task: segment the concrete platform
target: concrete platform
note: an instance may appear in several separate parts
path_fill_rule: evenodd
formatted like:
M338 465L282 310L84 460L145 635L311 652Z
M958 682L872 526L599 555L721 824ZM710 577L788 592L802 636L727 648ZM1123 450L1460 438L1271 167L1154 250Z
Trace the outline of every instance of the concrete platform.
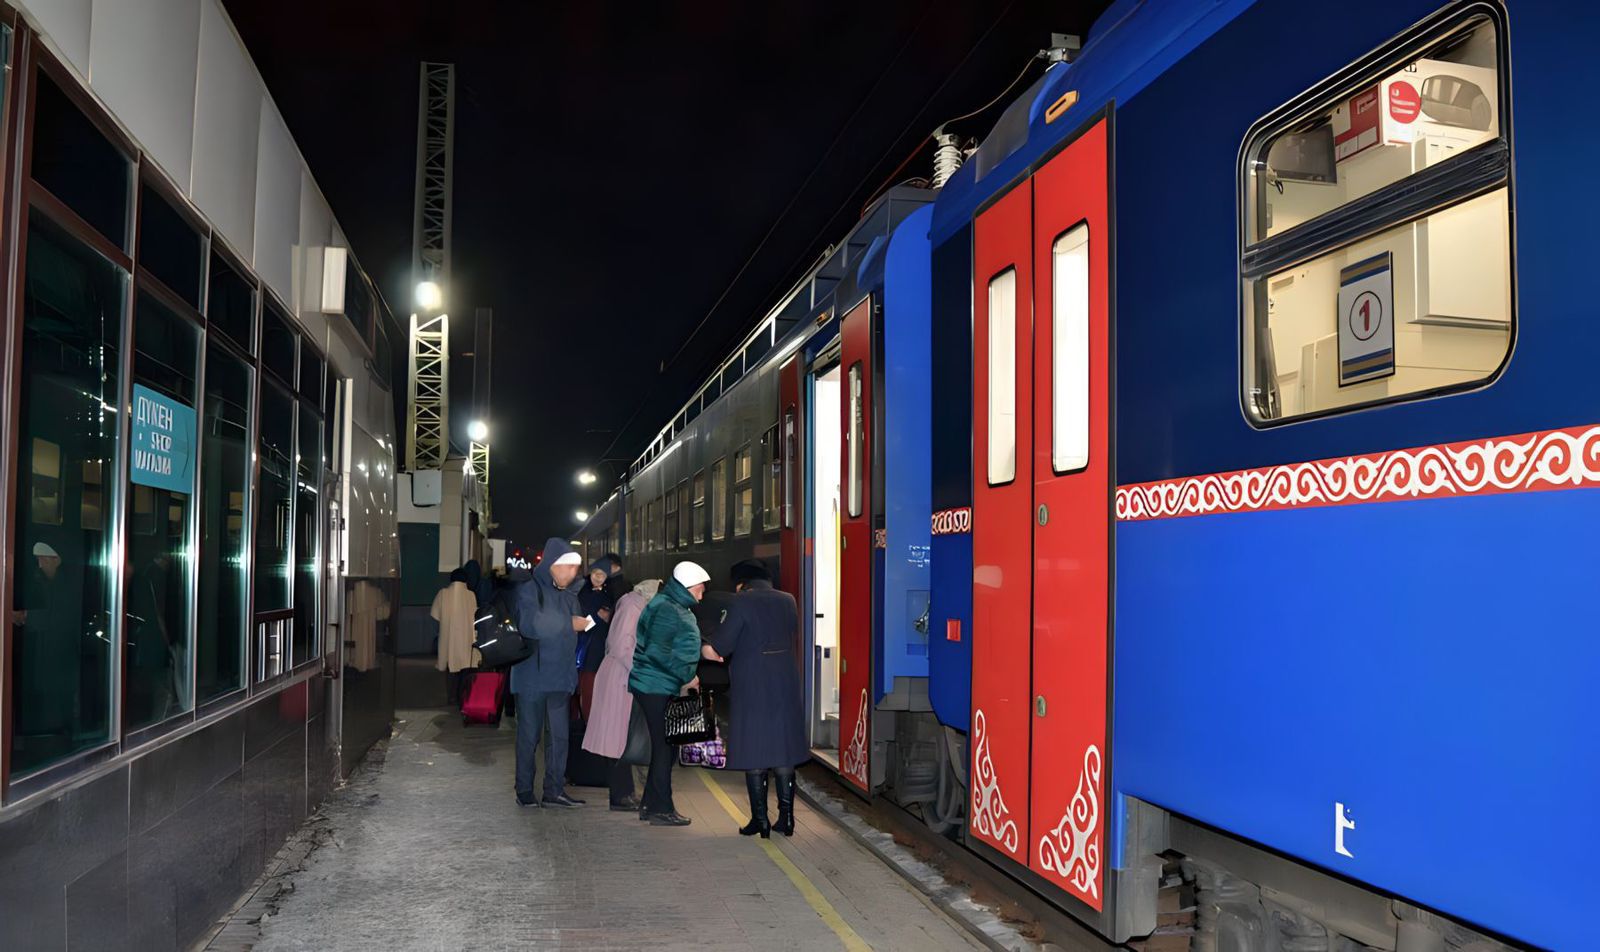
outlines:
M678 810L695 821L689 828L656 828L607 809L605 790L573 788L589 804L568 810L517 808L512 795L512 721L498 729L464 728L453 713L409 712L386 750L331 800L280 858L280 869L225 925L209 947L220 950L585 949L830 950L834 949L933 950L981 948L966 931L828 819L799 802L797 835L764 842L735 833L745 814L742 775L680 767L674 781Z

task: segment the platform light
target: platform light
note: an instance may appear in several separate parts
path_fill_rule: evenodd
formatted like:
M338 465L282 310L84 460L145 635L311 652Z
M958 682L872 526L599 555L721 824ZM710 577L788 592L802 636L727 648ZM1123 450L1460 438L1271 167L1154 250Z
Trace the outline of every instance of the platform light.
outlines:
M577 510L574 514L575 520L581 523L586 522L589 518L589 513L584 510Z
M588 486L594 484L598 478L594 472L588 469L580 471L577 475L577 480L580 485Z
M442 304L442 290L438 284L432 281L422 281L416 285L415 294L417 305L426 310L437 310Z
M488 424L481 420L472 420L468 426L468 433L469 437L473 442L482 443L486 442L489 434Z

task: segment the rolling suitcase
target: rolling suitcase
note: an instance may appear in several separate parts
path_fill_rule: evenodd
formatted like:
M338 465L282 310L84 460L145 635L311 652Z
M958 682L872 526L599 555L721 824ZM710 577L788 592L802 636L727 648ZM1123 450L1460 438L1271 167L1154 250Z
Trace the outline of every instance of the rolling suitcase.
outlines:
M470 673L462 693L461 712L464 725L480 724L499 725L509 674L499 671L478 671Z

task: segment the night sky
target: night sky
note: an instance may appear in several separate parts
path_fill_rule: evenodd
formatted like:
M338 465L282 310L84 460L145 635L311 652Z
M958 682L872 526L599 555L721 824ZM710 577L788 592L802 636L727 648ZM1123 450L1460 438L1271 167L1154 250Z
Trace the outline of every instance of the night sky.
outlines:
M605 498L615 480L580 490L573 475L607 456L633 459L704 378L829 243L843 236L878 187L931 172L930 149L896 169L939 123L987 104L1027 67L1026 85L1044 68L1027 62L1057 31L1082 35L1104 2L1015 2L599 3L540 4L426 0L226 0L226 6L355 251L402 322L408 313L419 60L457 63L452 289L446 291L455 353L470 351L473 308L494 308L492 487L499 536L527 540L573 531L573 510ZM950 129L981 138L1011 97ZM453 406L454 442L465 447L468 409ZM465 357L451 364L457 382L472 374Z

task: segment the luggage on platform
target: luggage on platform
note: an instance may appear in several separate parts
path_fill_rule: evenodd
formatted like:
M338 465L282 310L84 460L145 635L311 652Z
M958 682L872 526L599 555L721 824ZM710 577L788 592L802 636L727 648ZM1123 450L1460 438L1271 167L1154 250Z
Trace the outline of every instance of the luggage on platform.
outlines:
M508 672L479 670L466 672L467 678L462 690L461 711L464 725L480 724L499 725L509 678Z
M582 748L587 725L584 721L572 722L569 731L569 738L567 764L567 784L584 787L609 787L611 761Z

